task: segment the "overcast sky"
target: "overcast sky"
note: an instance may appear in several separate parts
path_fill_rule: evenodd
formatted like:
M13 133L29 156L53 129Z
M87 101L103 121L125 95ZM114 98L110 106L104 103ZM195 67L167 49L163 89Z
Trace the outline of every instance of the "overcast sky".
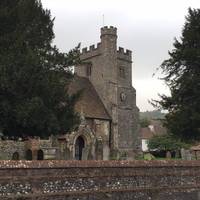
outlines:
M100 41L100 29L103 25L118 27L118 45L133 51L133 85L137 91L137 105L141 111L152 110L153 108L147 101L151 99L158 99L157 93L164 93L169 94L169 91L162 81L158 80L158 75L152 78L152 75L163 60L168 58L168 50L172 50L173 46L174 37L180 38L182 28L187 14L188 7L195 8L200 8L200 0L42 0L43 6L51 10L52 17L55 17L55 23L54 27L55 37L55 43L61 51L66 52L75 47L80 42L83 47L95 44ZM103 23L103 14L104 16L104 24Z

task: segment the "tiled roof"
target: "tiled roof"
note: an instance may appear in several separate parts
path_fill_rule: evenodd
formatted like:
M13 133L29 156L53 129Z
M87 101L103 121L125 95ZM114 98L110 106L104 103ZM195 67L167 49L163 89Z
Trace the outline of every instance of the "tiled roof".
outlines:
M89 79L83 77L75 76L69 87L69 94L73 94L80 90L82 90L82 93L80 99L77 103L75 107L76 111L83 114L85 116L84 117L88 118L105 119L110 120L111 118L107 112L106 109L103 104L95 89L89 80Z
M163 122L159 120L151 120L150 124L153 125L154 129L155 135L160 135L167 134L167 129L163 126Z
M147 127L143 128L140 129L140 134L142 139L149 139L153 137L154 135L154 133Z

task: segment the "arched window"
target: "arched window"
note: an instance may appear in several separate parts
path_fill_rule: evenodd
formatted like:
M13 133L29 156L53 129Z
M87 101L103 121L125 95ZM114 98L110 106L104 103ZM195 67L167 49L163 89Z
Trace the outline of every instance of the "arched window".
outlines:
M26 152L26 157L25 155L26 159L27 160L32 160L32 152L29 148Z
M75 159L78 160L82 160L82 156L84 147L85 147L85 143L84 139L80 136L76 139L75 146Z
M43 160L44 158L44 154L42 150L40 150L42 149L38 150L37 155L37 160Z
M19 153L18 152L14 152L12 156L12 160L19 160Z

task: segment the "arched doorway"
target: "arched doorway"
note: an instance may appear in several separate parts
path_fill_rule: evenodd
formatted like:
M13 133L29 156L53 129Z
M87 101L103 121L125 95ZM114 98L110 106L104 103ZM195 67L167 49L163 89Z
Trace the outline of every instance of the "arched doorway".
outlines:
M26 159L27 160L32 160L32 152L29 148L26 152L26 157L25 155Z
M75 148L75 159L78 160L82 160L83 147L84 148L85 147L85 143L84 139L80 136L76 139Z
M12 156L12 160L19 160L19 153L18 152L14 152Z
M38 150L37 155L37 160L43 160L44 158L44 154L42 150L40 150L42 149Z

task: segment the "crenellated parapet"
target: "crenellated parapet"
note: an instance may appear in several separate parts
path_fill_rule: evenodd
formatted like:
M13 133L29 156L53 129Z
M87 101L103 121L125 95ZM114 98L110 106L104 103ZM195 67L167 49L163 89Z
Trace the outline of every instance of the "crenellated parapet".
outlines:
M120 47L119 48L117 51L117 58L123 60L130 62L132 62L132 51L128 50L127 48L125 52L124 48Z
M101 51L100 52L101 43L97 43L97 45L93 45L89 46L89 48L87 47L83 48L80 53L80 56L81 60L90 59L88 58L94 57L100 55Z
M105 36L106 35L110 35L117 36L117 28L112 26L108 27L109 26L105 26L101 28L101 37Z
M116 44L117 32L117 28L112 26L108 27L109 26L105 26L101 28L101 32L100 39L101 37L101 42L96 45L91 45L88 49L88 47L83 48L80 53L80 56L81 60L86 60L91 58L97 56L101 55L103 52L108 51L108 49L113 49L114 53L116 50ZM115 40L112 39L115 38Z

